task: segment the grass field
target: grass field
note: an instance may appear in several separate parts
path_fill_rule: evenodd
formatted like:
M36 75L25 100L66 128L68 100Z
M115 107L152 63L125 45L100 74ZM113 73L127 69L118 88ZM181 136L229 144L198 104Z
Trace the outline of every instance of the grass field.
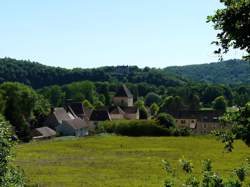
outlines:
M31 185L44 186L72 187L76 186L91 187L99 187L103 186L112 187L158 187L162 186L166 177L164 170L162 168L162 159L166 159L177 165L178 159L184 156L188 159L192 159L195 166L194 173L199 173L201 169L201 160L209 158L213 161L214 169L224 175L230 176L232 169L241 165L245 158L250 155L250 149L243 143L239 141L236 142L234 152L229 154L223 152L223 145L210 137L140 137L136 138L132 137L108 136L96 136L86 138L32 142L33 143L19 145L16 152L17 156L16 160L17 164L23 168L28 179Z

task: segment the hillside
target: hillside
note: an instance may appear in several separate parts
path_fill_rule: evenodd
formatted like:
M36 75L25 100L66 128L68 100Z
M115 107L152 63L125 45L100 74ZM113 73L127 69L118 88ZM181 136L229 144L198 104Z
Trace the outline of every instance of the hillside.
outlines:
M151 68L147 68L141 69L136 66L130 66L104 67L89 69L84 69L78 68L72 69L68 69L56 67L46 66L39 63L21 60L17 60L9 58L2 58L0 61L0 82L11 81L13 82L16 81L32 86L34 88L41 88L45 86L54 85L61 85L66 84L77 81L89 80L94 82L98 81L121 82L139 83L143 82L157 86L163 85L164 86L179 86L188 82L184 79L177 78L176 76L167 74L158 69Z
M163 186L166 175L163 169L162 160L167 159L171 164L178 165L178 159L184 156L188 159L192 159L194 164L194 171L195 175L201 172L201 161L208 158L212 160L213 164L214 170L226 177L231 176L233 168L239 167L244 160L250 153L250 149L241 141L236 141L234 145L235 148L233 152L229 154L223 152L223 145L212 137L140 137L136 138L132 137L108 136L97 136L85 138L71 139L44 141L18 145L16 150L17 154L16 163L23 168L29 182L30 186L66 186L75 187L79 186L90 187L97 187L104 186L115 187L119 186L126 187L156 187ZM176 186L181 186L180 181ZM246 182L250 181L248 177ZM182 173L179 169L177 172Z
M17 60L9 58L2 58L0 61L0 82L11 81L17 81L31 86L34 88L40 88L52 85L62 85L77 81L89 80L95 82L99 81L120 82L140 83L144 82L156 86L162 85L168 87L184 85L189 82L188 80L195 82L217 83L228 84L250 84L250 64L240 60L232 60L215 63L195 65L166 67L165 69L148 68L148 67L141 69L136 66L110 66L88 69L77 68L71 69L62 68L43 65L39 63L22 60Z
M168 74L171 74L185 78L197 82L217 83L228 84L249 84L250 82L250 64L244 61L238 60L227 60L229 61L224 61L216 63L204 64L196 65L178 66L168 67L163 70Z

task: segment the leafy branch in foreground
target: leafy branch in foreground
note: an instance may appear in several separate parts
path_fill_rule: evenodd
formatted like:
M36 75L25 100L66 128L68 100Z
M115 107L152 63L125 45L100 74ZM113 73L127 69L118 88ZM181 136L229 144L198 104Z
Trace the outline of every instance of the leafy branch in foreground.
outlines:
M12 140L12 136L9 123L5 121L4 117L0 114L0 186L3 187L19 187L24 186L23 174L20 170L20 169L15 167L12 163L12 153L11 149L14 145L13 141Z
M211 42L216 45L220 48L214 52L218 54L227 53L231 47L235 49L238 48L247 52L245 59L250 61L250 34L249 30L250 26L250 0L220 0L220 2L224 4L224 9L218 9L214 15L207 18L207 22L212 22L215 30L220 31L217 35L217 41Z
M178 176L176 170L178 169L174 169L168 161L164 160L163 159L164 170L166 171L168 178L165 182L164 185L166 187L173 187L177 185L181 181L183 187L238 187L249 186L250 184L245 184L244 182L246 178L248 172L250 168L250 158L247 159L245 165L233 170L232 175L231 177L226 180L223 179L220 175L213 171L212 164L211 160L204 160L202 163L202 171L200 175L201 176L194 176L193 171L193 165L191 161L187 160L183 157L183 158L179 160L180 164L182 170L186 176L186 179L182 180L182 179L179 174Z
M220 140L225 144L224 149L228 152L232 152L233 150L233 144L235 139L239 139L243 140L246 144L246 145L250 146L250 102L248 102L245 106L245 107L240 108L239 111L226 113L221 119L221 123L224 124L229 124L233 127L232 128L226 131L214 131L213 134Z

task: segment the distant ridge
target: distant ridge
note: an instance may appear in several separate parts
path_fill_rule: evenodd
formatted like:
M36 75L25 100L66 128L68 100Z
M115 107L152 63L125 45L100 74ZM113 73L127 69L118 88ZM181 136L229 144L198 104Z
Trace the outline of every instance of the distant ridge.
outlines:
M227 85L234 84L250 84L250 63L249 63L245 61L235 59L233 60L229 60L215 63L205 64L193 65L179 66L175 66L164 68L165 73L170 74L171 74L185 78L195 82L203 82L210 83L227 84Z
M43 65L39 63L23 60L19 60L8 58L0 58L0 83L8 81L19 82L29 85L36 89L52 85L62 85L74 82L87 80L95 82L113 81L123 83L127 82L132 83L146 83L151 85L171 87L180 86L192 82L218 83L219 84L250 84L250 64L244 61L238 60L231 60L220 62L207 64L180 66L169 67L162 69L144 67L146 68L139 68L136 66L110 66L88 69L79 68L69 69Z
M23 60L19 60L8 58L0 58L0 83L8 81L15 82L20 82L31 86L36 89L52 85L62 85L78 81L83 81L87 80L95 82L102 82L106 81L111 82L118 82L123 83L127 82L132 83L146 83L151 85L160 86L179 86L184 84L188 82L187 80L179 78L173 75L169 75L163 72L162 70L153 68L147 68L141 69L136 66L113 66L88 69L77 68L71 69L62 68L43 65L39 63Z

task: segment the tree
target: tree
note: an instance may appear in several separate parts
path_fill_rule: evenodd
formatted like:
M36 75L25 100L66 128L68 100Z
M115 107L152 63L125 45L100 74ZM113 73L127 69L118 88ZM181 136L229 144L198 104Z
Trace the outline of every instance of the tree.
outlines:
M250 0L220 0L220 2L224 4L225 7L222 9L218 9L214 15L207 18L207 22L212 22L214 29L220 31L217 35L217 41L213 42L215 44L220 47L215 53L219 54L228 52L230 47L233 47L234 49L238 48L242 50L246 50L248 54L245 58L250 60L250 34L249 30L250 26Z
M39 95L31 88L21 83L6 82L0 85L0 89L3 94L3 99L7 102L4 110L4 114L7 120L15 127L16 133L18 135L19 139L26 142L30 140L31 138L30 128L30 124L34 118L43 116L47 115L50 111L50 106L47 101L43 97Z
M141 100L138 100L135 104L136 108L137 106L139 110L139 113L140 119L147 119L148 117L148 112L144 104L144 101L140 99Z
M86 99L83 101L83 106L88 109L93 109L94 108L92 104Z
M84 81L80 82L75 82L64 86L63 89L64 89L66 93L66 97L69 99L71 99L77 101L84 101L82 100L86 99L92 103L94 102L94 99L96 95L95 88L95 84L94 86L93 82L87 81Z
M183 110L184 105L182 100L181 97L177 96L173 97L174 96L168 96L170 97L166 97L162 103L160 107L160 111L163 112L168 112L173 111L173 112L181 110Z
M211 86L207 86L204 91L202 95L203 95L202 98L202 102L203 102L205 106L210 106L216 97L218 97L222 95L223 95L223 89L221 87L213 85L209 85Z
M189 109L189 110L194 111L198 111L200 108L200 99L198 95L191 94L189 97L188 105Z
M250 102L246 104L245 107L240 108L240 110L239 111L226 113L223 117L222 122L228 124L232 124L232 130L231 130L236 139L242 139L249 147L250 145L250 106ZM226 141L225 143L227 143Z
M144 105L140 107L139 108L139 113L140 119L148 119L148 112L145 106Z
M152 103L150 107L150 111L153 116L157 115L158 111L159 111L159 107L156 103Z
M162 126L167 127L165 128L175 127L175 119L169 114L165 113L161 113L156 117L156 121Z
M159 104L160 104L161 100L161 97L157 94L153 92L151 92L147 94L145 98L145 105L148 106L149 106L154 103Z
M52 106L55 107L63 106L65 98L65 93L60 86L56 85L55 86L47 87L43 88L40 92L45 98L47 98Z
M11 163L12 159L12 155L13 155L11 150L14 144L12 140L12 135L10 129L10 125L9 123L5 121L4 117L1 115L0 116L0 165L0 186L4 187L15 186L20 186L20 187L24 186L24 180L22 172Z
M94 106L97 110L97 108L104 107L104 103L101 101L97 100L94 104Z
M216 98L215 99L213 102L213 108L216 110L220 111L224 111L225 112L227 107L227 103L224 97L222 96L220 96Z

